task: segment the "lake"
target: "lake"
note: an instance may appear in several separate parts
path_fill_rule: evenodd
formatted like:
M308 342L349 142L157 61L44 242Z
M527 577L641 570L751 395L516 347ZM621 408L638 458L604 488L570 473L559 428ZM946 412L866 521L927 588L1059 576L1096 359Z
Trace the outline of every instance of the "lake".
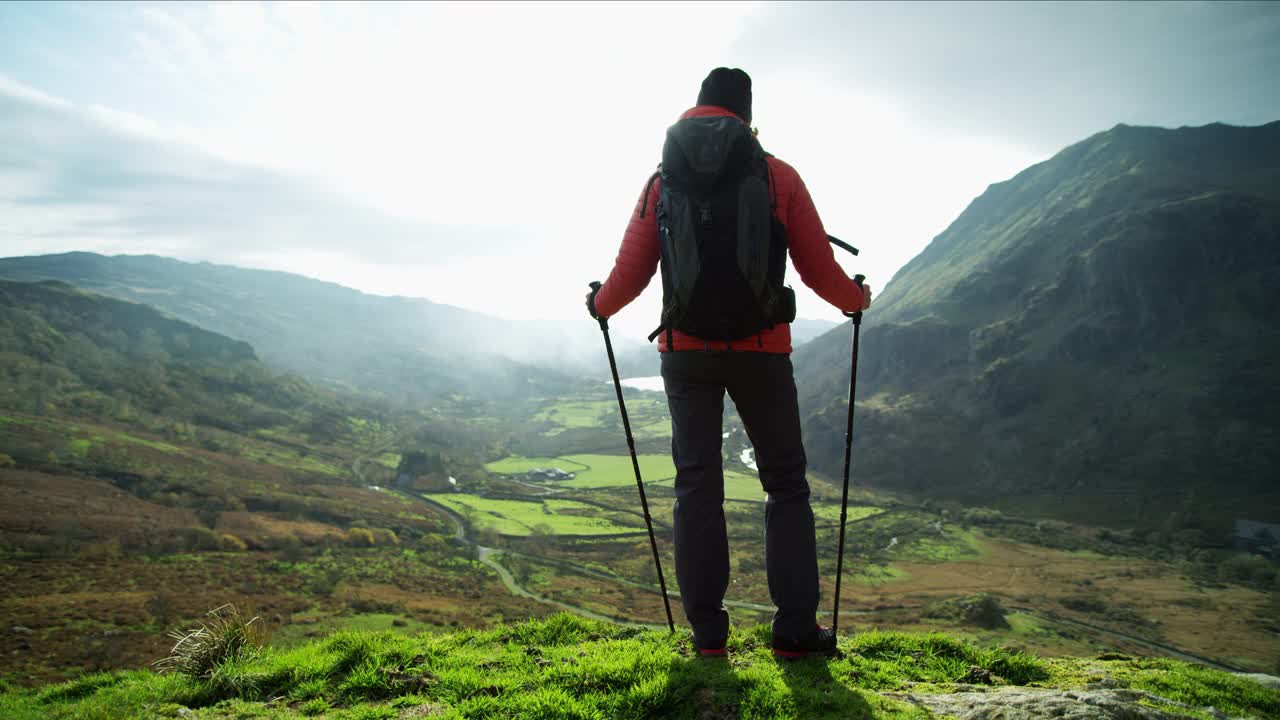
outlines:
M647 391L661 392L665 392L663 380L661 376L648 376L622 379L621 384L625 387Z

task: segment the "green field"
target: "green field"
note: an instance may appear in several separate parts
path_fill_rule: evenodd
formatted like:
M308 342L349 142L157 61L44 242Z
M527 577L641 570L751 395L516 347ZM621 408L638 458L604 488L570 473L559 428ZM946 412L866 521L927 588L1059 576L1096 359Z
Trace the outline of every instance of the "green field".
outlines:
M554 436L571 429L621 427L618 408L615 400L585 399L568 400L544 407L531 418L534 422L549 423L555 426L544 432L545 436ZM627 401L628 414L634 436L641 438L670 437L670 422L667 416L668 409L665 400L629 397Z
M558 468L564 471L576 473L576 477L570 480L554 481L547 484L556 488L586 489L618 487L634 485L635 475L629 455L616 456L612 455L580 454L553 458L512 456L484 465L487 471L504 474L520 474L536 468ZM645 483L673 478L676 471L669 455L662 454L642 454L637 457Z
M558 482L557 486L579 489L602 488L635 485L635 476L630 455L614 456L608 455L582 454L565 456L565 460L585 466L587 470L580 471L573 480ZM674 477L675 469L670 456L665 454L640 454L638 460L643 480L647 483Z
M973 531L948 527L943 534L923 534L907 543L894 548L894 555L905 560L921 561L942 563L963 559L979 558L987 553L986 547Z
M616 404L602 400L592 401L572 401L560 403L547 407L532 417L534 421L554 423L562 429L602 427L611 417L617 416Z
M491 529L503 535L520 536L531 536L539 526L545 526L552 535L603 535L632 533L644 530L640 517L605 510L582 502L560 499L528 500L493 499L458 493L438 493L423 496L448 507L482 528Z
M760 479L753 473L742 473L736 470L724 470L724 500L739 500L749 502L765 502L764 489L760 488ZM815 515L824 520L840 520L840 506L819 505L815 503L813 510ZM849 505L849 520L856 520L878 514L883 511L878 507ZM676 479L672 477L653 484L656 486L672 488L676 488ZM649 479L649 475L645 475L646 483Z
M515 455L485 464L484 468L490 472L502 474L519 474L526 473L536 468L557 468L567 472L578 472L586 469L585 465L571 461L565 458L529 457Z
M816 521L823 522L838 523L840 516L840 508L838 504L818 504L814 503L813 508ZM852 506L847 507L846 522L852 522L880 514L885 511L881 508L872 506Z
M744 473L732 470L724 470L725 490L725 500L732 500L754 502L765 502L766 495L761 487L759 479L753 474ZM665 487L674 488L674 477L673 477L654 484Z
M896 581L906 580L910 578L910 574L891 565L867 565L857 566L857 563L852 563L846 574L856 584L875 587Z

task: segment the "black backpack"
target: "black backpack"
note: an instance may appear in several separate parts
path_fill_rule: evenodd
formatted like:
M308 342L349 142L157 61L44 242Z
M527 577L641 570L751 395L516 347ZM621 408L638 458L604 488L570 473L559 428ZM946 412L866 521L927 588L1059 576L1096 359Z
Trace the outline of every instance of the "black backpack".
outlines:
M728 341L748 337L774 325L795 320L794 290L783 285L787 253L786 228L777 220L768 157L747 125L735 117L684 118L668 129L658 176L662 180L660 196L656 207L664 297L661 324L649 340L666 330L669 349L673 349L671 331L678 330L706 340Z

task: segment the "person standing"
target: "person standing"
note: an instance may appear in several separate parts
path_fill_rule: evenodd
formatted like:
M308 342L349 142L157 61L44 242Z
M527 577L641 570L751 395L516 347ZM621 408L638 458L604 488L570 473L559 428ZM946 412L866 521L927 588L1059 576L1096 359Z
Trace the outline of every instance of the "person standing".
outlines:
M790 324L795 315L794 293L783 284L787 255L803 281L827 302L846 313L868 309L872 290L854 283L837 264L825 230L803 180L790 165L762 151L752 127L751 78L742 69L715 68L702 83L696 103L668 131L660 171L650 177L633 212L614 265L606 281L587 296L588 312L597 319L612 317L639 296L661 266L663 285L662 325L655 331L672 424L672 454L675 467L674 546L677 582L698 653L707 656L724 655L730 620L723 602L729 580L729 553L723 505L722 427L724 393L733 400L755 452L760 479L767 496L765 512L766 569L771 598L777 609L772 622L772 650L789 659L834 651L835 632L816 623L819 590L814 523L792 366Z

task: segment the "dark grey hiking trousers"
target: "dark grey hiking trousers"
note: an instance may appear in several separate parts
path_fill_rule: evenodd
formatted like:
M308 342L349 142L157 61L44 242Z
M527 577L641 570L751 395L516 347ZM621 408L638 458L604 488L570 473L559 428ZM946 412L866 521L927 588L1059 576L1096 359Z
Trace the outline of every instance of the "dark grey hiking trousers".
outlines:
M662 353L662 372L672 420L672 451L675 468L674 542L676 573L684 608L699 647L721 647L728 634L728 614L723 603L729 580L729 554L723 505L722 424L725 391L733 400L754 448L761 483L768 496L765 507L765 561L771 598L777 608L773 623L774 636L803 636L814 628L818 598L818 582L814 522L810 503L795 384L789 355L763 352L679 351Z

